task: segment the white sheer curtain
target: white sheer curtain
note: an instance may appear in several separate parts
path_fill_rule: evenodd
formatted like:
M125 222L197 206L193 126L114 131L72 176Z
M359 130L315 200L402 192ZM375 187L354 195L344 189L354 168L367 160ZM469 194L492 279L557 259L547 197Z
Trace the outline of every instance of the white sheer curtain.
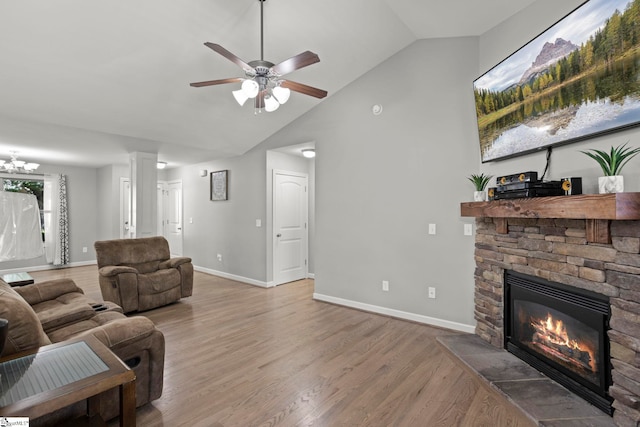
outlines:
M43 252L42 235L40 220L40 213L36 196L29 194L0 191L0 262L4 261L23 260L41 256Z
M66 185L66 176L59 174L53 174L51 175L45 175L44 202L45 251L47 262L57 266L65 265L69 263L68 232L67 204Z

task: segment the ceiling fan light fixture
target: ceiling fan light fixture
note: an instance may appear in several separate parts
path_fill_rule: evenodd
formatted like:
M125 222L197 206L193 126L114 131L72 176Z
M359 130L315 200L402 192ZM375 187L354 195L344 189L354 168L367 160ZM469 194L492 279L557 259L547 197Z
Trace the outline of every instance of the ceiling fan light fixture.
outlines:
M238 89L240 90L233 91L232 93L234 97L240 106L243 106L244 104L249 98L242 89Z
M258 94L259 90L259 86L257 82L253 80L250 79L246 79L242 84L241 89L247 97L248 98L255 98Z
M290 96L291 92L290 89L281 87L282 86L277 86L272 89L273 95L280 104L285 104L288 100Z
M266 96L264 100L265 107L264 105L264 107L266 112L272 112L278 109L280 105L274 96Z

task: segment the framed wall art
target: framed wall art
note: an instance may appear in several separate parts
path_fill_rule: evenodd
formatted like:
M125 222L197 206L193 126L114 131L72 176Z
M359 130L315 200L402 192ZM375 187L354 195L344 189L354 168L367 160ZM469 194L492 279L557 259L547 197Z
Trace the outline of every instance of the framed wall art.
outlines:
M482 162L486 162L521 155L556 145L571 143L640 125L640 12L640 2L636 0L588 0L486 73L474 81L475 104Z
M210 201L217 201L228 200L228 170L224 170L220 171L210 172Z

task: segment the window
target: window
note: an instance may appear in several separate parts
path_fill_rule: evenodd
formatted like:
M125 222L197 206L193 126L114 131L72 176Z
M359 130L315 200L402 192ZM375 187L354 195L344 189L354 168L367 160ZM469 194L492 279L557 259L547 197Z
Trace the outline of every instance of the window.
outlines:
M42 233L42 239L45 240L44 229L44 179L36 179L16 178L4 176L0 178L2 181L2 187L4 191L32 194L36 196L40 213L40 218Z

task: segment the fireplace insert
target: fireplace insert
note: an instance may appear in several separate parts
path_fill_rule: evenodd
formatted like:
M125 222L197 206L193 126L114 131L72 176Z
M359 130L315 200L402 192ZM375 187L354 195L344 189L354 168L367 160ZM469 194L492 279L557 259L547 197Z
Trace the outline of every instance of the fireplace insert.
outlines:
M543 373L607 413L612 414L612 399L608 394L608 388L611 384L611 371L609 347L607 332L609 328L610 306L608 297L592 292L555 283L536 277L511 271L505 271L505 348Z

